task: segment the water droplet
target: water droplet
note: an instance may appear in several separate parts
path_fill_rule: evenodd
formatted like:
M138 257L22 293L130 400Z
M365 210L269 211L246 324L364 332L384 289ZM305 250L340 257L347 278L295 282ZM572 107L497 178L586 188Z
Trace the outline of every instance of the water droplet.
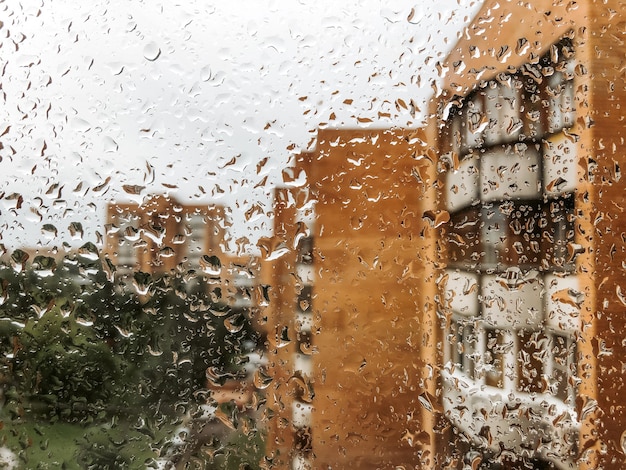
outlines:
M206 82L207 81L208 81L212 78L212 74L211 67L207 65L208 66L203 67L200 72L201 79Z
M51 276L56 268L56 262L53 257L41 256L36 256L33 262L33 267L39 276L43 277L47 277Z
M97 247L93 243L89 242L79 248L78 253L81 257L91 260L95 260L99 258L99 253Z
M622 432L620 440L620 443L622 450L623 453L626 454L626 430Z
M297 372L287 380L288 383L293 386L297 389L297 394L300 401L307 403L312 403L315 395L312 384L311 384L309 379L299 371L295 371Z
M560 191L565 187L568 182L564 179L561 177L557 177L557 178L549 182L546 188L547 190L551 192L556 191Z
M236 314L230 317L229 317L224 320L224 325L230 333L236 333L242 330L245 324L245 317L240 314Z
M72 222L68 227L71 237L78 240L82 239L84 234L84 231L81 223L77 222Z
M616 288L616 293L618 298L622 303L622 304L626 305L626 297L623 292L620 285L617 285Z
M311 356L316 350L314 346L309 342L300 342L300 346L299 348L301 353L307 356Z
M282 328L280 332L277 331L276 338L276 347L278 348L282 348L290 344L291 343L291 339L289 337L289 328L286 326Z
M573 289L562 289L557 291L552 294L551 299L556 302L560 302L564 304L579 308L584 300L585 297L584 294ZM620 295L618 291L618 296Z
M96 185L93 189L93 192L96 193L101 191L106 188L111 180L111 176L107 176L105 180L97 186Z
M126 338L130 338L134 334L130 331L122 328L117 325L114 325L115 328L122 337Z
M56 304L56 301L57 300L53 299L44 307L43 308L37 305L31 305L31 307L36 313L39 319L40 319L53 308Z
M147 295L150 288L152 284L152 280L150 274L143 272L139 271L134 274L133 279L133 285L136 291L140 295Z
M477 455L473 457L471 461L471 469L474 470L478 470L482 462L482 457L481 455Z
M147 347L149 355L157 357L162 355L163 353L164 352L158 349L154 349L151 345L148 345Z
M360 217L351 217L350 220L350 224L353 230L360 230L363 226L364 222L364 218Z
M216 256L211 256L205 255L200 258L200 264L203 272L211 276L220 276L222 267L220 259Z
M77 316L76 319L76 323L80 325L89 327L93 326L94 322L93 319L87 318L81 316ZM126 337L130 336L130 333L128 336L124 336ZM119 327L118 330L119 332Z
M58 233L57 229L54 225L50 224L44 224L42 227L42 232L50 237L56 237Z
M225 375L221 373L220 372L217 367L208 367L205 372L206 377L209 382L216 386L221 386L225 377Z
M76 131L81 132L86 132L90 130L92 126L89 122L83 119L79 118L74 118L72 122L73 127Z
M260 390L264 390L270 385L273 380L271 376L267 374L263 368L259 368L254 374L253 378L253 382L255 387Z
M437 211L437 212L430 210L426 210L423 214L422 218L428 222L432 227L437 228L446 223L450 221L450 214L446 211Z
M291 187L300 187L304 185L307 180L306 173L303 171L299 171L292 168L288 168L283 170L282 174L283 182L286 186Z
M278 259L286 254L290 251L288 246L283 242L281 242L274 246L273 244L269 243L263 243L260 240L259 245L261 249L264 256L265 260L269 261Z
M11 264L13 268L16 272L21 272L25 267L25 262L29 259L29 255L23 251L18 249L12 253L11 258Z
M433 407L432 402L429 397L427 393L428 392L425 392L420 395L419 395L418 399L420 403L427 411L432 412L434 408Z
M139 195L145 188L145 186L135 185L123 185L123 188L126 193L134 195Z
M299 244L301 240L310 236L310 231L307 225L301 222L298 222L296 228L296 233L294 237L293 248L297 249Z
M110 137L107 136L103 138L103 142L104 152L113 152L117 151L119 147L116 141Z
M167 246L159 250L159 256L162 258L170 258L174 256L175 255L175 251L170 247L167 247Z
M148 60L149 61L154 61L160 56L161 52L160 48L158 46L155 42L149 42L144 48L143 55L144 53L144 58Z

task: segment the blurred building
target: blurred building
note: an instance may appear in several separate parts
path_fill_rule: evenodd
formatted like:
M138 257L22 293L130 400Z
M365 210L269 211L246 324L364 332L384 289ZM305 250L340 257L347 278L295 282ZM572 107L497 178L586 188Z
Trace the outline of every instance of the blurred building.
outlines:
M570 2L540 0L531 2L487 1L440 68L445 74L440 92L433 102L429 141L435 143L440 181L440 215L450 219L445 231L446 249L441 293L445 351L441 405L454 430L450 447L441 451L486 468L624 468L626 448L626 410L620 397L624 386L625 322L623 293L625 225L621 220L625 200L620 170L626 163L623 155L626 39L626 4L617 0Z
M250 312L256 308L259 277L259 261L256 256L232 254L228 249L227 234L228 223L224 207L217 205L197 205L181 204L170 196L154 195L141 204L111 203L107 206L107 236L104 252L109 262L104 268L115 269L115 276L121 280L132 280L134 273L163 274L175 270L188 273L196 273L204 279L212 280L212 284L219 285L222 293L219 301L226 302L231 309ZM187 281L193 284L193 276Z
M274 212L274 234L272 238L264 239L259 243L262 253L262 282L266 287L267 304L264 313L266 319L268 376L272 379L266 391L267 407L270 413L267 418L268 433L266 453L271 468L307 468L312 462L312 437L311 418L314 394L312 381L313 363L313 258L314 203L309 186L275 189ZM309 160L310 154L301 154L292 171L303 176Z
M180 203L170 196L155 195L140 204L126 203L109 203L107 207L107 217L105 253L117 269L117 275L121 277L128 276L139 271L152 274L168 272L183 263L187 269L191 269L211 275L219 273L219 267L213 257L221 258L225 254L224 242L226 221L224 207L216 205L189 205Z
M390 468L422 462L426 467L435 468L433 447L436 422L433 412L437 383L431 364L438 362L436 344L430 332L435 331L435 248L432 241L432 220L424 217L423 197L430 191L429 164L424 160L424 143L420 131L382 130L319 130L315 150L299 155L294 166L284 172L286 187L276 191L274 236L259 243L264 252L263 281L270 286L268 311L268 361L273 381L266 391L270 413L267 456L276 468Z

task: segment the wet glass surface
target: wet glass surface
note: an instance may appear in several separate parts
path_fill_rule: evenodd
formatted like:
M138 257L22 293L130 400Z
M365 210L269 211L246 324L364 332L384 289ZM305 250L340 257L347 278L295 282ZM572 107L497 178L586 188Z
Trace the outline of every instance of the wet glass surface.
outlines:
M622 398L624 382L624 250L622 166L626 7L616 0L581 2L404 2L202 2L44 1L36 3L0 0L0 323L0 468L262 469L622 469L626 459L626 414Z

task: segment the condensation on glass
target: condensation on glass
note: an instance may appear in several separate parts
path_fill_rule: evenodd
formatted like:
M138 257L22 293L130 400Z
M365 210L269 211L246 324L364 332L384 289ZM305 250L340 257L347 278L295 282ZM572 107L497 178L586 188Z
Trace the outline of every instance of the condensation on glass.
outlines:
M624 251L622 167L626 8L619 0L579 2L534 1L346 2L204 2L127 4L119 0L101 0L87 6L65 0L37 3L0 0L0 105L7 115L0 120L0 249L0 468L262 469L619 469L626 466L626 410L621 397L624 384Z

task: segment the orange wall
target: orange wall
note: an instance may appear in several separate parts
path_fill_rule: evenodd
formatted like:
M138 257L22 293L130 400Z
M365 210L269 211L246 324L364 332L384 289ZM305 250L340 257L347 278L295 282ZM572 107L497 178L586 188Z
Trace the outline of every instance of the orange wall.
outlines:
M293 332L297 282L293 274L296 264L293 244L298 222L297 209L313 199L316 219L309 226L314 236L313 337L313 371L310 378L314 388L312 423L312 468L388 468L400 465L433 467L435 437L432 431L437 425L437 368L440 360L436 346L438 330L434 316L434 232L423 216L424 209L433 206L424 201L432 183L422 133L417 131L367 130L320 130L314 151L299 155L290 173L307 172L306 184L302 187L277 190L275 206L275 234L260 243L266 259L281 246L291 247L284 255L263 263L264 281L272 285L270 306L267 311L269 359L274 381L267 391L267 399L273 418L269 420L268 454L276 468L287 468L294 444L290 410L293 399L288 383L295 370L292 347L280 347L280 333L285 326ZM420 395L434 407L430 411L420 401Z

